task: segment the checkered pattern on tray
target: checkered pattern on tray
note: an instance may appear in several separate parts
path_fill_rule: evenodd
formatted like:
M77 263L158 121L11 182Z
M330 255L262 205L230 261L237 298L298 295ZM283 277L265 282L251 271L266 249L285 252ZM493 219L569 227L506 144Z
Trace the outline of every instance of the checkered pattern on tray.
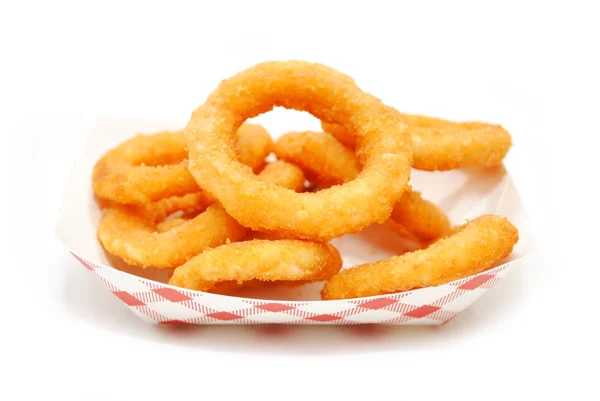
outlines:
M356 324L435 325L446 323L471 304L516 266L518 261L514 261L476 275L440 286L420 289L407 292L366 298L334 301L274 301L232 297L183 289L141 278L104 265L98 265L74 253L76 259L88 269L116 296L141 318L151 323L170 324L260 324L268 323L283 324L329 324L352 325Z

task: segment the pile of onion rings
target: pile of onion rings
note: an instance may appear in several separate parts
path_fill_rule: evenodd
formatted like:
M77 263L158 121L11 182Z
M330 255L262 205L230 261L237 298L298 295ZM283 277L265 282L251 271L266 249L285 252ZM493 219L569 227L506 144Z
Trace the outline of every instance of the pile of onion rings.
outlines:
M92 187L103 213L96 235L107 253L130 265L144 268L149 267L170 270L169 284L195 290L229 294L244 286L258 287L275 283L292 285L318 281L325 282L321 298L329 300L372 296L437 285L482 272L508 256L518 240L518 231L505 217L484 215L455 228L441 208L421 196L409 183L411 168L432 171L501 164L511 145L511 136L500 126L476 122L460 123L401 113L361 89L351 78L324 65L297 61L260 63L221 82L202 105L196 109L184 130L137 135L106 152L93 168ZM389 223L400 234L420 243L422 248L377 262L342 269L341 254L327 241L378 224ZM277 106L308 112L322 121L323 132L290 132L274 141L264 127L245 122Z

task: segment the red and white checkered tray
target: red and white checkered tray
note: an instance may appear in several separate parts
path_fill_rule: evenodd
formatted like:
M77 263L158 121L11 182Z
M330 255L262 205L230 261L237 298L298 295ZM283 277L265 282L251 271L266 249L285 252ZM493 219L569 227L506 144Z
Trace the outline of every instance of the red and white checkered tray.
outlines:
M154 281L142 270L130 270L112 267L96 238L96 230L101 214L93 198L90 178L94 163L105 151L136 132L153 132L161 129L178 128L183 124L170 124L118 119L100 119L97 123L83 154L72 171L65 192L63 204L57 228L57 236L65 246L77 259L136 315L146 321L155 323L226 324L258 324L265 323L298 324L441 324L447 322L470 305L507 274L528 260L524 256L532 250L533 246L524 209L509 175L502 168L491 171L472 170L437 173L414 172L411 181L413 187L423 192L425 197L439 204L456 224L485 213L496 213L508 217L519 229L521 238L513 253L505 263L482 273L444 285L395 294L357 299L334 301L319 301L319 291L323 284L312 284L284 289L260 289L240 297L234 297L188 290L164 284L165 276L158 274ZM341 251L345 267L389 257L396 253L394 236L381 227L375 227L364 233L346 236L331 242Z

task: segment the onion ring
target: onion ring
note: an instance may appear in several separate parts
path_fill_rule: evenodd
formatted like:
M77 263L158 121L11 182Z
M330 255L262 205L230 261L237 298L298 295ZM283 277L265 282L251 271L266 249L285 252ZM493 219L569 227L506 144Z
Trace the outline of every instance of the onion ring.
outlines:
M420 192L411 189L405 192L392 210L390 218L395 222L403 226L415 237L421 241L426 242L430 242L438 239L448 234L451 228L451 224L447 215L434 203L422 198Z
M175 210L183 210L185 214L202 211L198 210L203 206L206 207L214 201L203 192L198 193L190 194L183 196L188 199L175 200L171 197L150 204L144 208L144 214L156 221L162 221L156 225L157 232L164 232L170 229L185 223L188 219L181 217L177 217L161 222ZM268 163L262 170L258 176L261 180L273 183L279 186L299 192L305 189L305 177L301 169L295 165L281 160L272 163ZM270 236L266 233L260 233L259 236L269 236L269 239L277 238L281 240L281 236ZM171 208L165 210L165 202L169 200ZM195 207L186 206L186 200ZM177 205L182 207L173 207L173 205Z
M352 79L326 66L298 61L261 63L222 82L204 104L195 110L185 130L189 151L188 168L200 186L217 198L231 215L242 224L255 230L281 231L299 238L327 240L351 232L356 232L372 223L385 221L389 216L392 207L406 189L412 161L412 143L403 126L396 123L379 100L359 89ZM259 181L247 167L237 161L233 147L236 129L247 119L268 111L276 106L307 111L323 121L335 121L351 128L357 138L357 154L363 169L356 179L345 184L314 193L299 193Z
M485 215L472 220L451 236L439 240L426 249L411 252L382 261L360 265L343 271L328 280L322 292L323 299L327 300L365 297L404 291L443 284L478 273L489 268L495 263L509 255L518 240L518 231L506 218L493 215Z
M307 132L290 132L280 137L275 143L273 149L278 158L298 165L305 173L309 181L321 187L326 187L342 184L355 178L359 173L361 168L357 158L352 151L345 147L331 135L327 133ZM402 225L421 241L428 242L440 238L450 230L450 221L443 211L436 205L422 198L419 192L412 191L409 187L392 209L391 218L397 223Z
M161 222L175 212L181 212L186 215L197 214L203 211L210 205L214 203L214 199L204 192L200 191L179 196L173 196L166 198L144 205L132 205L122 204L117 202L99 198L96 199L101 209L117 208L142 217L155 223Z
M258 176L263 181L272 183L283 188L287 188L296 192L302 192L305 188L305 176L303 171L297 166L282 160L278 160L265 166Z
M389 107L390 111L395 114L400 122L408 126L408 130L414 142L414 153L413 168L430 171L441 171L473 166L493 167L501 164L512 143L510 134L501 126L478 122L454 122L431 117L403 114ZM356 146L356 139L341 125L322 122L322 126L325 131L331 134L343 144L353 150Z
M160 222L176 211L193 212L205 208L207 199L203 191L179 197L167 198L142 207L118 206L106 210L101 220L98 230L98 238L108 252L125 260L128 264L147 267L170 268L178 266L205 249L223 244L229 241L234 242L242 239L248 230L240 225L224 211L220 205L210 207L204 212L191 219L178 217ZM266 182L275 182L285 188L297 189L300 182L304 189L304 175L299 168L283 161L267 165L257 177Z
M290 132L283 135L276 140L272 150L278 158L294 164L301 168L306 176L307 180L321 188L327 188L334 185L340 185L357 177L361 170L360 164L354 152L345 147L330 134L306 131L308 132Z
M261 240L254 240L223 245L213 249L206 250L175 270L168 284L200 291L208 291L218 282L234 280L239 282L243 282L257 279L265 281L325 280L340 271L342 262L339 252L332 246L324 243L295 240L279 240L275 241Z
M157 223L157 232L163 232L175 227L183 223L188 220L183 217L177 217L164 221L168 216L175 212L180 212L184 215L196 214L206 209L214 200L204 192L200 191L195 193L187 194L183 196L166 198L143 206L131 206L129 209ZM273 183L279 186L293 190L297 192L304 190L305 176L301 169L295 165L281 160L272 163L268 163L257 176L262 180ZM247 155L252 154L256 155L259 152L248 152Z
M187 169L187 159L186 143L183 131L165 131L148 135L137 135L107 152L95 165L92 180L93 189L98 197L125 204L145 204L165 198L198 191L198 185ZM271 152L272 140L267 131L261 126L247 123L241 126L238 131L237 154L241 162L245 163L255 170L262 166L267 155Z
M130 207L130 209L151 221L156 223L161 222L175 212L181 212L185 215L196 214L203 211L215 201L204 192L200 191L179 196L175 196L159 200L143 206L136 206Z
M244 123L238 128L237 133L236 153L241 163L249 166L255 174L264 167L266 162L265 159L272 152L273 141L269 133L262 126L249 123Z
M138 215L129 213L120 209L109 209L105 211L98 228L98 237L101 243L108 252L125 260L128 264L145 267L168 268L179 266L192 257L209 248L224 244L228 241L238 241L247 233L247 229L241 225L225 212L219 204L210 206L201 214L183 224L162 233L156 233L156 224Z

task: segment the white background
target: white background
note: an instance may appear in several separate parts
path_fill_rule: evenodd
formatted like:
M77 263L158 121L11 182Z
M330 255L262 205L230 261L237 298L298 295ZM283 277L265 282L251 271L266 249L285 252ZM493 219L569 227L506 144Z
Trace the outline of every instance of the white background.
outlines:
M412 397L427 399L592 399L598 397L594 373L599 349L597 341L598 235L597 158L599 102L598 15L593 2L419 2L409 3L372 1L353 2L199 2L154 6L147 2L23 2L0 5L0 76L2 235L4 278L2 289L2 365L8 369L0 389L1 398L122 399L244 398L256 395L268 399L402 399ZM57 244L53 232L63 188L70 169L96 115L185 121L218 81L256 62L273 59L302 59L326 63L355 77L362 87L402 111L459 119L476 119L503 124L513 135L514 145L506 161L528 209L539 252L531 267L512 274L465 313L442 328L383 328L372 331L337 328L299 328L276 333L247 328L191 328L171 330L147 326L137 320ZM270 130L300 129L315 123L287 113L267 119Z

